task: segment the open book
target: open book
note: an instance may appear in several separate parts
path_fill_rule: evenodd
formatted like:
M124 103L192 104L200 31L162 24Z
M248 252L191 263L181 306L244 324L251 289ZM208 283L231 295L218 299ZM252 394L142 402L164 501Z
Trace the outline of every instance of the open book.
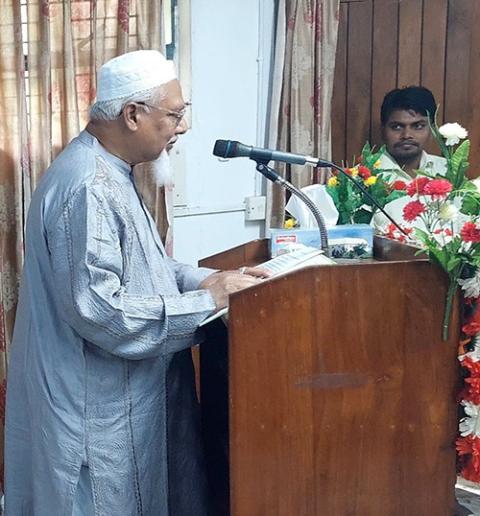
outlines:
M265 269L271 272L272 276L262 281L267 281L272 278L276 277L307 266L322 265L331 265L336 263L333 260L324 255L322 250L306 246L302 246L289 253L282 254L263 263L256 267ZM203 326L216 319L228 313L228 307L225 307L202 321L199 326Z

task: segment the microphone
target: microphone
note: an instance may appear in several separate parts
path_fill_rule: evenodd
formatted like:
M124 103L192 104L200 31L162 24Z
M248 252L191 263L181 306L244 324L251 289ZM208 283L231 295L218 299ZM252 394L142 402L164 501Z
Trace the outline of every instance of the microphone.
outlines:
M364 186L354 180L354 178L347 174L343 168L330 161L319 158L297 154L248 146L236 141L226 140L216 140L214 147L213 154L218 157L224 158L247 157L257 162L257 170L274 183L280 184L299 197L302 195L302 200L307 203L308 196L303 197L304 194L284 179L272 169L265 164L272 160L292 164L303 165L307 164L316 167L333 168L350 180L357 189L371 201L374 206L390 220L403 234L407 235L406 231L397 223L373 197ZM314 204L313 206L318 213L313 213L318 222L321 216ZM323 236L323 249L325 244L325 236Z
M267 163L272 160L291 164L304 165L308 164L315 167L324 166L330 166L330 164L326 164L321 160L315 157L261 148L245 145L237 141L225 140L217 140L214 146L213 154L218 157L224 158L247 157L258 162Z
M224 158L247 157L257 162L257 170L269 180L282 186L301 199L311 211L317 223L320 234L320 247L329 257L328 238L327 230L324 219L317 207L309 197L303 192L287 181L266 164L272 160L293 164L304 165L308 163L314 166L319 166L320 160L317 158L273 150L258 148L245 145L235 141L225 140L217 140L214 147L213 154L218 157Z

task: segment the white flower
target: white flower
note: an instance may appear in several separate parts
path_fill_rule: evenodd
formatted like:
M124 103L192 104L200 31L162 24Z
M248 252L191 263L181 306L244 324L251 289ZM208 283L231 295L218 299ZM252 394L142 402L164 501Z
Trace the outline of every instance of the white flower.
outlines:
M480 438L480 426L479 411L480 407L470 402L462 401L462 406L463 404L466 416L460 420L459 430L462 436L465 437L469 435L473 435Z
M454 219L458 214L458 208L451 203L447 202L445 202L441 207L439 211L439 218L444 221L450 221Z
M465 297L469 297L476 298L480 296L480 269L477 270L472 278L462 279L458 279L458 283L464 292Z
M449 123L442 125L439 129L440 134L446 139L445 145L452 146L457 144L460 140L465 139L468 135L467 130L457 123Z

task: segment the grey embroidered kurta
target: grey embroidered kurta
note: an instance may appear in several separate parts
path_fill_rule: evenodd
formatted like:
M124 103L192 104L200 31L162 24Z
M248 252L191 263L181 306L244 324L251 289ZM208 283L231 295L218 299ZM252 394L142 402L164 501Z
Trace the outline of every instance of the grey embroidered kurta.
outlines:
M137 193L127 164L109 153L85 130L65 148L44 176L33 197L27 223L26 256L8 375L6 426L6 516L70 516L82 461L89 467L97 516L199 516L205 514L204 480L197 428L193 372L189 348L201 340L197 325L216 308L210 293L197 287L212 271L179 264L166 256L154 224Z

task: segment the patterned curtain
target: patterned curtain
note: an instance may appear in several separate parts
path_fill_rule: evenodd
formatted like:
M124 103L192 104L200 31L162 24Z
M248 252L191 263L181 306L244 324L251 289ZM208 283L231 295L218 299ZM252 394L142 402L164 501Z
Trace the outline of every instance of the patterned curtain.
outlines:
M24 224L31 194L43 172L58 153L86 124L89 106L95 98L96 71L103 62L126 51L144 48L162 49L161 30L162 0L147 1L133 0L0 0L1 23L0 41L0 163L0 461L3 465L3 433L5 389L9 346L11 342L23 255ZM142 184L155 193L146 200L164 234L166 233L166 201L160 201L164 196L145 179Z
M0 116L2 122L0 126L0 343L0 456L1 478L3 478L3 433L5 410L6 377L8 357L8 347L12 337L20 274L23 258L23 233L25 210L24 189L29 184L26 130L26 113L24 71L24 65L21 38L20 7L19 2L0 0L1 21L0 26Z
M274 73L269 134L269 146L286 151L320 157L328 159L331 154L331 101L332 97L339 14L339 0L280 0L277 15ZM270 183L267 187L267 226L272 227L282 227L284 218L285 192L282 188ZM284 166L279 164L276 168L296 186L301 187L311 184L316 181L313 169L296 165Z

